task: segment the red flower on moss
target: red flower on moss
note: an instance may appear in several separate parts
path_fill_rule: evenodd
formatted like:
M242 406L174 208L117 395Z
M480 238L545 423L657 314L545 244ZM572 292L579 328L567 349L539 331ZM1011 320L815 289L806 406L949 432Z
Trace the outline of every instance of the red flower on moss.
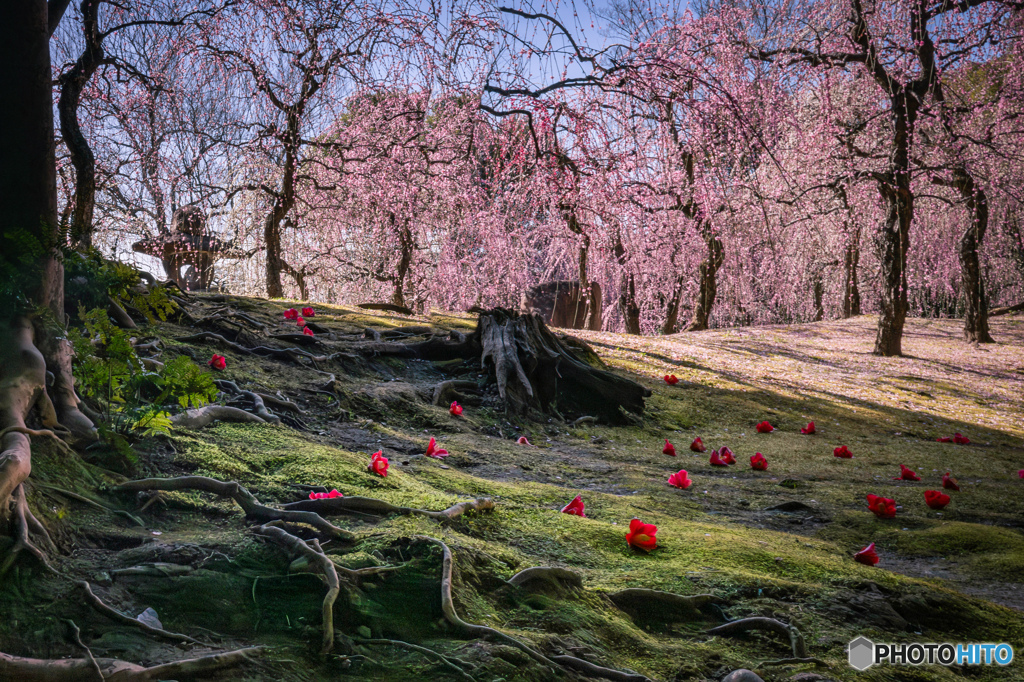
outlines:
M665 439L665 444L662 451L664 455L676 456L677 454L674 445L670 443L669 439Z
M678 383L679 379L676 375L672 374L673 375L665 375L663 378L666 383L670 385L674 385Z
M1022 470L1018 470L1018 474L1019 478L1024 479L1024 469L1020 469Z
M457 401L453 401L449 407L449 411L452 416L461 416L463 413L463 408Z
M297 310L293 308L290 308L284 311L284 318L288 320L294 320L298 318L299 314Z
M768 464L766 459L761 453L757 453L749 459L753 470L764 471L768 469Z
M729 465L722 459L718 450L714 450L711 455L709 461L712 466L720 466L724 467Z
M801 428L800 433L806 435L812 435L816 433L815 427L815 423L812 421L807 424L806 427Z
M306 317L315 317L315 312L312 307L302 307L302 315Z
M306 326L304 327L303 328L303 334L307 336L315 336L314 332L307 326Z
M687 489L692 485L692 481L688 476L688 472L685 470L681 470L669 476L668 483L673 486L682 489Z
M774 427L767 421L763 421L755 426L758 433L769 433L774 431Z
M628 544L633 547L646 551L651 551L657 547L656 537L657 527L652 524L647 524L638 519L631 519L629 530L625 537Z
M927 506L932 509L940 510L946 507L952 499L949 495L936 490L926 490L924 493L925 501Z
M573 500L560 510L562 513L579 516L580 517L586 517L585 510L585 505L580 495L577 495Z
M879 562L879 557L875 549L875 543L871 543L867 546L853 555L854 560L865 565L874 566Z
M921 481L920 476L912 469L903 464L900 464L900 476L892 478L894 480L898 480Z
M942 443L948 443L952 442L952 438L950 437L940 437L936 439L936 441Z
M946 472L942 477L942 484L943 488L957 491L961 490L956 479L951 477L950 472Z
M853 458L852 453L847 446L843 445L835 448L833 453L834 457L841 458Z
M690 449L695 452L701 453L706 451L706 447L703 443L700 437L696 437L692 442L690 446Z
M528 440L526 436L521 436L517 439L516 444L521 445L532 446L532 445Z
M881 497L870 493L866 498L868 502L868 507L878 518L889 519L894 518L896 514L896 508L895 501L892 499Z
M372 455L369 467L369 470L383 477L387 477L387 472L389 465L388 458L384 457L382 451L378 451Z
M211 358L208 362L208 365L213 369L220 371L224 370L226 367L226 359L223 355L213 354Z
M319 492L310 492L309 499L313 500L320 499L327 499L340 498L344 496L336 489L332 489L329 493Z
M437 448L435 438L431 436L425 455L429 457L440 458L445 457L449 455L448 450Z
M733 453L727 446L723 446L718 452L721 459L728 465L732 465L736 463L736 460Z
M297 326L303 327L307 324L305 320L301 315L296 318L296 322Z
M955 433L951 440L955 444L965 445L969 445L971 441L965 436L959 433Z

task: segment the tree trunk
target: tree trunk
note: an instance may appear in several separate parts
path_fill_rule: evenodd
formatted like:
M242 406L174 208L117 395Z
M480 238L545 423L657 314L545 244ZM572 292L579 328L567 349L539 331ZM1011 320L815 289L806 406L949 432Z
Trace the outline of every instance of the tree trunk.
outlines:
M640 308L636 301L635 282L634 275L627 271L628 262L625 249L620 239L618 237L614 246L614 254L623 272L620 278L619 309L624 321L624 330L626 334L641 335L640 321Z
M405 286L413 260L415 245L415 241L408 224L407 219L399 233L400 251L394 281L394 289L391 303L396 306L403 307L408 307L406 303ZM393 214L391 218L393 223L397 221Z
M275 201L275 205L265 220L264 229L264 240L266 247L266 285L268 298L283 298L284 294L282 282L283 262L281 240L281 224L285 211L281 210L279 203Z
M862 311L858 280L858 271L860 251L859 247L860 229L856 228L854 235L847 247L844 260L844 273L845 277L843 309L842 314L844 319L860 315Z
M902 335L908 308L906 271L907 253L909 246L909 231L913 215L913 196L910 191L908 177L902 179L898 176L895 185L880 185L880 191L886 206L886 217L882 228L876 238L881 274L880 309L874 354L885 356L898 356L902 354Z
M699 265L699 291L693 315L690 322L686 327L686 331L700 331L708 329L709 319L717 292L717 273L724 262L724 250L721 240L715 235L708 232L705 238L707 247L707 258Z
M71 244L76 248L87 248L91 246L96 187L94 155L81 129L78 118L78 111L81 95L88 82L103 61L104 53L98 27L99 2L83 2L81 7L82 13L82 26L86 47L70 71L62 75L59 81L61 90L58 105L61 133L75 171L75 183L74 206L69 235Z
M813 288L814 322L821 322L824 318L824 314L823 299L824 291L823 272L817 272L813 282Z
M989 210L986 193L975 185L972 177L964 169L958 169L954 174L955 185L964 199L971 214L971 223L964 232L959 241L959 258L965 301L964 337L966 341L980 343L993 343L989 328L987 303L978 253L988 227Z
M667 306L665 320L662 326L661 332L665 335L673 334L677 331L678 315L684 290L685 280L685 274L681 274L678 278L675 285Z

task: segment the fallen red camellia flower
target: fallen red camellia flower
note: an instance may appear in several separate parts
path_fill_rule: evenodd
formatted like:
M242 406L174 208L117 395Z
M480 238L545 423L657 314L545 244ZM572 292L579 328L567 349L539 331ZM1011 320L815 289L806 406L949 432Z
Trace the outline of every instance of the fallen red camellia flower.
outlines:
M774 431L774 427L767 421L763 421L755 426L758 433L769 433Z
M894 480L898 480L921 481L920 476L912 469L900 463L900 476L892 478Z
M306 317L315 317L315 312L312 307L302 307L302 315Z
M670 443L668 439L665 439L665 445L662 452L667 455L673 456L677 455L674 445Z
M372 455L369 467L369 470L383 477L387 477L387 472L389 465L388 459L384 457L382 451L378 451Z
M631 546L645 551L649 551L657 547L656 537L657 527L652 524L647 524L635 518L630 521L629 531L625 536L627 543Z
M751 467L756 470L763 471L767 470L768 466L766 458L760 453L756 453L755 455L750 458Z
M895 517L896 513L896 509L895 500L882 497L872 494L868 494L866 498L868 502L868 507L878 518L890 519Z
M1018 474L1019 478L1024 479L1024 469L1022 469L1018 471Z
M580 517L586 517L585 510L585 505L580 495L577 495L573 500L560 510L562 513L579 516Z
M957 491L961 490L956 479L951 477L950 472L946 472L942 477L942 482L943 488Z
M727 446L723 446L719 451L719 455L724 462L728 465L732 465L736 463L736 460L731 450Z
M431 436L425 455L431 457L440 458L448 456L448 450L437 448L435 438Z
M665 382L670 385L673 385L677 384L679 380L677 376L673 374L674 375L666 375L663 377Z
M226 359L223 355L213 354L211 358L208 362L208 365L212 368L219 371L226 369Z
M703 443L700 437L696 437L692 442L690 446L690 449L695 452L701 453L706 451L706 447Z
M939 491L933 490L925 490L924 495L926 504L929 508L939 510L945 508L951 500L950 496Z
M522 436L517 439L516 443L519 445L523 445L532 446L532 445L528 440L526 436Z
M852 453L847 446L843 445L835 448L833 453L834 457L843 458L853 458Z
M953 439L950 437L940 437L936 439L936 441L942 443L948 443L952 442Z
M865 565L874 566L879 562L879 557L875 550L875 543L871 543L867 546L853 555L854 560Z
M682 489L687 489L692 485L692 481L688 476L688 472L685 470L681 470L669 476L668 483L673 486Z
M722 459L718 450L714 450L711 455L709 461L712 466L728 466L728 464Z
M309 499L313 500L318 499L327 499L340 498L344 496L336 489L332 489L329 493L317 492L310 492Z
M313 331L308 327L303 327L303 334L307 336L313 336L315 335Z
M453 401L450 406L449 411L451 415L456 416L461 416L463 413L463 408L457 401Z
M290 308L284 311L284 318L288 320L293 320L297 318L299 314L297 310L293 308Z
M815 423L812 421L807 424L806 427L801 428L800 432L805 435L812 435L816 433L815 427Z
M965 436L959 433L955 433L953 437L952 436L952 441L954 444L969 445L971 441Z
M307 324L305 320L301 315L296 318L296 322L297 326L303 327Z

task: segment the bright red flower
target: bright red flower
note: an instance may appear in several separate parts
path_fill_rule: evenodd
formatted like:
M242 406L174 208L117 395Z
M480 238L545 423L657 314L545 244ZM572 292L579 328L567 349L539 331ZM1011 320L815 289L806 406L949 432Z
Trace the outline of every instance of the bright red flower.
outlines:
M665 382L670 385L673 385L677 384L679 380L677 376L673 374L674 375L666 375L663 377Z
M308 327L303 327L303 334L307 336L315 336L314 332Z
M892 499L881 497L870 493L866 498L868 502L868 507L878 518L889 519L894 518L896 514L896 508L895 501Z
M296 318L296 322L297 326L303 327L307 324L305 320L301 315Z
M327 499L340 498L344 496L336 489L332 489L329 493L317 492L310 492L309 499L313 500L318 499Z
M685 470L681 470L669 476L668 483L673 486L682 489L687 489L692 485L692 481L688 476L688 472Z
M224 370L226 367L226 359L223 355L213 354L211 358L208 362L209 366L214 369L220 371Z
M755 426L758 433L769 433L774 431L774 427L767 421L763 421Z
M898 480L921 481L920 476L912 469L900 463L900 469L901 471L900 476L892 478L894 480Z
M448 450L437 448L435 438L431 436L425 455L429 457L440 458L448 456Z
M312 307L302 307L302 315L306 317L315 317L315 312Z
M951 497L947 494L934 490L925 490L924 495L926 504L929 508L939 510L945 508L951 500Z
M1024 469L1022 469L1018 471L1018 474L1019 478L1024 479Z
M727 446L723 446L719 451L719 454L723 462L724 462L728 465L732 465L736 463L736 460L731 450Z
M457 401L453 401L450 406L449 411L451 415L456 416L461 416L463 413L463 408Z
M517 439L516 444L521 445L532 446L532 445L528 440L526 436L522 436Z
M952 442L953 439L950 437L940 437L936 439L936 441L942 443L948 443Z
M834 457L843 458L853 458L852 453L847 446L844 445L834 448Z
M768 466L766 458L760 453L756 453L755 455L750 458L751 465L752 469L763 471L767 470Z
M663 448L663 454L673 456L677 455L674 445L670 443L669 439L665 439L665 444Z
M812 435L816 433L815 427L815 423L812 421L807 424L807 426L800 429L801 433L805 435Z
M288 320L296 320L299 314L297 310L293 308L291 308L284 311L284 318Z
M567 514L574 515L586 518L585 509L585 505L580 495L577 495L572 501L562 508L561 512Z
M870 544L855 554L853 558L858 562L866 565L873 566L879 562L879 557L875 550L875 543L870 543Z
M971 441L965 436L959 433L955 433L951 440L955 444L965 445L969 445Z
M700 437L696 437L690 445L690 449L695 452L701 453L706 451L706 447L703 443Z
M372 455L369 467L369 470L383 477L387 477L387 472L389 465L388 459L384 457L382 451L378 451Z
M625 536L628 544L633 547L640 549L644 551L649 551L657 547L656 537L657 529L656 525L644 523L638 519L631 519L629 531Z
M728 464L722 459L718 450L713 450L709 461L712 466L728 466Z
M946 472L942 477L942 482L943 488L957 491L961 490L956 479L951 477L950 473Z

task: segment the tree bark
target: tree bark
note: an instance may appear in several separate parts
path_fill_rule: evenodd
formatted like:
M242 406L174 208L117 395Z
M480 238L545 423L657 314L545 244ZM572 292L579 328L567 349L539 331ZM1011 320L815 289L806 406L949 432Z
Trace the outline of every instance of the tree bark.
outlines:
M665 335L673 334L677 332L678 317L685 285L685 274L681 274L677 280L667 306L665 320L662 326L661 332Z
M873 354L884 356L898 356L902 354L902 335L908 308L906 269L909 232L913 214L913 198L909 186L909 175L900 173L892 185L881 184L879 189L886 207L886 219L876 238L881 273L880 311ZM900 176L905 176L905 180L900 180Z
M634 275L627 270L628 262L625 249L619 237L614 246L614 253L618 263L622 269L622 274L620 278L619 309L623 317L625 334L641 335L640 316L640 309L636 300L635 281Z
M854 235L847 247L844 259L844 273L845 277L843 309L842 314L844 319L860 315L862 311L858 279L858 271L860 252L859 244L860 234L860 229L856 228Z
M975 185L973 178L964 168L954 170L954 177L951 185L959 191L971 215L970 224L960 238L958 255L961 268L961 277L965 300L964 339L969 342L984 343L994 343L989 329L987 300L980 266L979 251L987 229L989 216L989 209L986 192Z
M724 262L724 250L721 240L706 227L707 232L705 238L707 249L707 258L699 265L699 289L693 315L690 322L686 327L686 331L700 331L708 329L709 320L717 292L717 273Z

